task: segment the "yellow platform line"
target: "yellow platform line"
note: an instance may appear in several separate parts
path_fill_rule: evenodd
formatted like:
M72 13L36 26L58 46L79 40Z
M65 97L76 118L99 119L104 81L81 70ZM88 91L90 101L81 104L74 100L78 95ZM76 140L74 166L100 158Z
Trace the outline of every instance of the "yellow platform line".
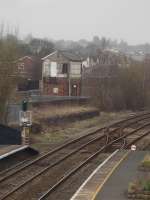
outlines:
M106 177L102 183L97 189L91 200L95 200L95 199L97 195L100 191L106 182L113 173L121 163L122 161L123 163L123 161L128 155L131 151L128 151L121 159L112 169L108 175Z

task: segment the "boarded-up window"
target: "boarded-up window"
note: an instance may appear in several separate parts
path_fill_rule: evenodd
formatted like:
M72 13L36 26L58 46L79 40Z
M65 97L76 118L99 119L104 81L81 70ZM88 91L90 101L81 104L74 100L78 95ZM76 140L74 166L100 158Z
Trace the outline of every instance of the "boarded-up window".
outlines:
M51 62L51 77L56 77L57 75L57 63L55 62Z
M49 61L45 61L44 63L43 74L45 76L50 76L50 65Z
M81 63L73 62L71 64L71 71L70 72L71 76L80 77L81 75Z

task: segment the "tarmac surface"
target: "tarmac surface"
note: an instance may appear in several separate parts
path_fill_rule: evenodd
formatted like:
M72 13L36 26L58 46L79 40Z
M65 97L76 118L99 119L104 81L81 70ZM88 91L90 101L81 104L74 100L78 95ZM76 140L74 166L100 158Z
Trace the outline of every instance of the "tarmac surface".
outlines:
M131 182L137 175L137 169L140 163L148 152L149 151L132 151L121 163L109 178L104 185L97 195L95 199L96 200L127 200L127 190L129 182Z

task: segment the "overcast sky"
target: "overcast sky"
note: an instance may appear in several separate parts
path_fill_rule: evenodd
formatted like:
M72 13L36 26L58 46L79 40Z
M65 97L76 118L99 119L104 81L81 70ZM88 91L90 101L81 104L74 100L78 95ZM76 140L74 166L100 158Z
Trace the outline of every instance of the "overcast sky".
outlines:
M91 40L94 35L98 35L99 37L104 36L119 40L122 39L126 40L130 44L134 44L150 42L150 27L149 23L150 17L150 0L0 0L0 22L9 24L11 26L18 26L20 35L25 35L31 33L36 37L46 37L55 39L78 40L82 38Z

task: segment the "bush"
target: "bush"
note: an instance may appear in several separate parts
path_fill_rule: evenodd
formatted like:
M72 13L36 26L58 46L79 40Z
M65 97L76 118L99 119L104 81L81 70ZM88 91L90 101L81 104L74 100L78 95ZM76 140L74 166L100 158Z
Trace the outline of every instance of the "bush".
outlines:
M146 155L144 158L144 159L141 164L142 167L146 167L147 168L148 167L149 169L150 165L150 155Z
M137 183L133 182L130 182L128 188L128 193L133 193L137 191L138 190L138 186Z
M143 186L143 190L146 191L150 191L150 180L149 180L145 182L144 182Z

